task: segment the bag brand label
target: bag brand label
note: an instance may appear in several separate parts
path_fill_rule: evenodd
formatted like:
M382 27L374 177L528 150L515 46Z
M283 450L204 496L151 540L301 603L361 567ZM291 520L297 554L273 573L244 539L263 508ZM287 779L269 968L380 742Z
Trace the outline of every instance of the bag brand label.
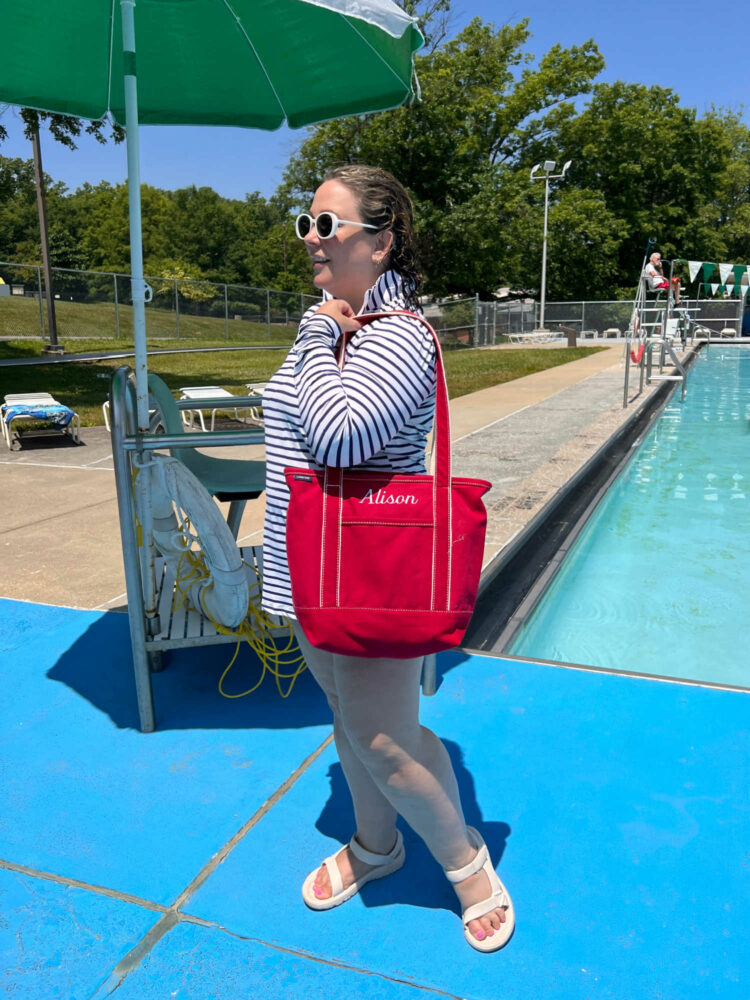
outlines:
M294 474L294 480L300 481L311 482L313 481L313 477L304 475Z
M369 489L365 495L359 502L373 504L396 504L400 505L409 504L416 504L419 502L413 494L399 494L389 493L383 489L379 489L376 491Z

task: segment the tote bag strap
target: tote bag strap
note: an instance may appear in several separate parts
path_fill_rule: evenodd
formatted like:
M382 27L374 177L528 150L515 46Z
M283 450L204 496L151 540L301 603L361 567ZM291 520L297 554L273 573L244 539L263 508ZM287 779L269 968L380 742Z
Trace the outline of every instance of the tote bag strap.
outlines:
M356 316L363 325L388 316L403 316L418 320L428 329L434 341L436 352L436 393L434 442L435 468L433 478L433 500L434 520L433 533L431 610L448 610L450 606L452 539L451 457L448 394L441 348L437 334L431 325L419 314L404 310L387 311ZM340 522L343 470L327 466L324 473L324 539L327 533L325 525L329 525L337 539L340 533ZM335 580L328 571L322 574L321 599L325 590L335 592L332 603L338 605L339 583L338 564L336 560ZM345 333L340 340L339 367L343 369L348 335ZM324 566L333 568L334 562L323 555Z
M434 439L435 475L438 486L450 486L451 476L450 420L447 384L441 347L437 333L428 321L422 315L406 310L390 311L358 315L356 319L364 325L378 319L394 316L404 316L419 321L430 333L434 341L436 352L436 394ZM339 367L343 368L345 361L346 346L351 333L344 333L342 338L339 356Z

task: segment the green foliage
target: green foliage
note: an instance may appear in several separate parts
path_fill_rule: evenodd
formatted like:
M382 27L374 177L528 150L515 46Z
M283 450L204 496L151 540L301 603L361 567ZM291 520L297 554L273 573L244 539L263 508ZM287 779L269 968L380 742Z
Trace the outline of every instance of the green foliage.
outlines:
M593 41L566 49L556 46L535 65L524 49L529 37L528 20L498 28L475 19L444 47L416 60L422 91L422 102L381 114L326 123L314 129L286 170L283 190L300 205L307 204L325 171L340 162L368 162L387 168L403 182L413 196L417 210L427 291L436 294L476 292L488 296L510 279L506 231L529 198L515 174L520 152L533 140L556 129L576 112L572 100L586 92L604 63Z
M24 260L19 254L33 252L37 256L33 248L39 241L33 163L19 158L10 158L0 157L0 260L26 262L33 262ZM34 241L32 248L24 246L30 238Z
M47 127L55 140L73 151L77 148L75 140L83 132L94 137L97 142L105 144L107 140L104 130L107 123L106 119L93 122L66 115L55 114L22 107L19 112L24 124L24 134L30 141L35 131ZM117 144L125 140L125 129L110 120L110 138ZM6 137L2 129L0 141Z
M553 144L547 140L530 145L526 158L529 165L562 149L574 165L565 183L597 195L615 222L616 248L596 248L596 268L603 266L610 272L603 291L633 287L649 237L656 237L663 256L690 259L746 260L750 230L746 213L750 174L750 132L733 113L712 112L699 119L694 109L683 107L674 91L660 87L620 82L595 85L591 99L581 113L562 124Z
M423 102L382 114L328 123L316 127L288 165L281 191L287 201L304 207L327 170L340 162L368 162L389 169L408 187L415 203L427 292L437 295L478 293L487 299L501 286L536 295L540 289L544 183L529 183L530 166L545 159L574 162L564 182L551 184L547 284L550 300L632 296L648 237L656 236L663 255L694 259L750 261L750 131L734 113L714 111L700 118L669 89L621 82L592 85L603 64L593 40L565 49L557 45L535 62L525 48L529 39L528 22L496 28L476 20L439 50L417 59ZM591 91L591 97L579 112L574 100Z

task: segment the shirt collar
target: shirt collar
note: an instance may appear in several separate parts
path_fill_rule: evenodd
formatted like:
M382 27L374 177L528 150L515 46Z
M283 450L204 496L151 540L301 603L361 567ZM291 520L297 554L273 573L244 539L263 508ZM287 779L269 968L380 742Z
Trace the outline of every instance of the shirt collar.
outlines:
M408 309L402 276L393 269L389 269L379 276L375 284L366 292L360 313L365 313Z
M378 312L410 309L406 299L403 280L400 274L392 269L388 269L379 276L375 284L366 292L360 314ZM324 302L334 298L329 292L323 289L322 298Z

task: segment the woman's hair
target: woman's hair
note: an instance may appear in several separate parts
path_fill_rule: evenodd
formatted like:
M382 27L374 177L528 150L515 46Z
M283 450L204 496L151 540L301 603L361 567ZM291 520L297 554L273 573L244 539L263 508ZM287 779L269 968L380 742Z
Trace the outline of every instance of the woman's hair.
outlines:
M422 277L419 271L412 202L404 187L392 174L381 168L358 164L338 166L327 173L324 180L337 180L353 192L363 221L378 228L391 230L393 234L393 244L388 256L388 266L398 272L402 278L407 302L410 308L419 308L418 294L422 283Z

